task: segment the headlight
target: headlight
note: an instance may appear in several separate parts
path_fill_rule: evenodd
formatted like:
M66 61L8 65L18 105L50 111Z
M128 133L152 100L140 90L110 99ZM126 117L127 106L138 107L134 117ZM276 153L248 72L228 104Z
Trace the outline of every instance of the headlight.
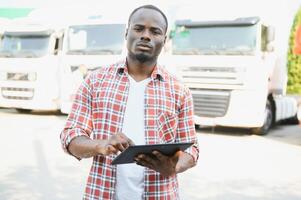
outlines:
M71 72L73 72L79 69L79 66L70 66Z
M6 78L7 74L8 73L1 71L0 71L0 80L6 80L7 76Z
M28 80L31 81L36 81L37 77L35 72L30 72L32 73L28 73Z
M70 66L71 72L73 73L77 73L75 72L79 73L78 72L83 76L81 77L85 77L86 73L87 75L88 70L86 66L82 64L81 65L75 66Z

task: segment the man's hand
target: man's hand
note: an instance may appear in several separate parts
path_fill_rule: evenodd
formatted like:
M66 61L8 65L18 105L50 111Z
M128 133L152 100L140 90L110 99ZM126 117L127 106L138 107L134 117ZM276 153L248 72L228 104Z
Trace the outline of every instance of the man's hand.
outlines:
M135 160L138 165L144 166L154 170L158 172L162 175L167 177L170 176L174 175L178 172L177 165L179 159L180 151L177 151L174 155L170 156L166 156L157 151L153 151L152 154L152 155L141 154L135 157Z
M107 140L103 140L99 141L99 143L96 148L97 148L97 152L99 152L99 154L104 155L104 156L112 154L117 154L120 150L121 152L123 151L131 145L134 145L133 141L127 137L127 136L122 133L118 133L114 135L113 135Z

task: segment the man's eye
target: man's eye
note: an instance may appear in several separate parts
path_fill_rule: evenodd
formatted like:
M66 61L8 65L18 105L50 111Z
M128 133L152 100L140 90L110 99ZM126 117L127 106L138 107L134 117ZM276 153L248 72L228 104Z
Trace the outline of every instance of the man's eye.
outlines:
M133 29L136 31L142 31L144 29L140 27L137 27Z
M161 35L162 34L160 30L153 30L153 32L152 30L153 34L157 35Z

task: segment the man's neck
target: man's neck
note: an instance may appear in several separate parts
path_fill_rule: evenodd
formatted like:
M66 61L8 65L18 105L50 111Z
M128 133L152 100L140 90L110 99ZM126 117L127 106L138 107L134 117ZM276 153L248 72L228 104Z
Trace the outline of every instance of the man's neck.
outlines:
M127 59L127 64L128 72L134 80L138 82L150 77L155 67L156 63L155 61L146 62L144 63L140 63L139 61L131 59L128 56Z

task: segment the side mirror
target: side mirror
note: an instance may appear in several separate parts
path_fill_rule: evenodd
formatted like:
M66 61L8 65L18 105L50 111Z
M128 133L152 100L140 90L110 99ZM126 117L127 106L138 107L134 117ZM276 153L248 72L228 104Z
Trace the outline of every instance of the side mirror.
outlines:
M267 29L267 42L269 43L275 40L275 28L272 26L268 26Z

